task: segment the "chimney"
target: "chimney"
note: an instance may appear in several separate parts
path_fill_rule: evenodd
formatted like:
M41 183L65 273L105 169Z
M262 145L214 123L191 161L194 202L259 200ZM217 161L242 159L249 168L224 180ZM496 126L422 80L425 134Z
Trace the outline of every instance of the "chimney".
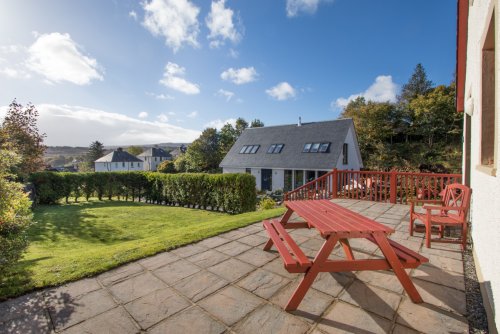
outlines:
M300 116L298 122L297 126L301 126L302 125L301 118Z
M119 147L118 146L117 151L121 152L122 150L123 152L123 148Z

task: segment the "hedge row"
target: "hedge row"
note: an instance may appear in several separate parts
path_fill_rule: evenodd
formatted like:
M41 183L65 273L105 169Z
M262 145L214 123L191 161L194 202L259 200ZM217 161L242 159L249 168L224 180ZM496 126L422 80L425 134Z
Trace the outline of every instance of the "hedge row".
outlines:
M97 197L101 200L105 198L111 199L115 197L122 198L126 200L139 201L143 200L151 203L184 206L223 211L230 213L238 213L254 211L256 205L255 178L248 174L167 174L152 172L109 172L87 173L73 173L41 172L31 175L31 181L34 185L37 204L54 204L65 198L67 203L70 197L75 199Z

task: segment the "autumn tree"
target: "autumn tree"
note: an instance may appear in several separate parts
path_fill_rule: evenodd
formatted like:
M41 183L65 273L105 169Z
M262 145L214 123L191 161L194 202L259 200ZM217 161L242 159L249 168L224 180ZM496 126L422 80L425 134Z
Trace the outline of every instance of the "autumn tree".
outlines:
M37 125L37 121L39 114L34 105L30 103L24 107L15 100L10 105L0 129L0 148L14 151L19 156L18 163L11 166L12 170L21 180L25 180L32 173L44 169L44 164L43 157L46 147L43 143L46 134L40 134Z

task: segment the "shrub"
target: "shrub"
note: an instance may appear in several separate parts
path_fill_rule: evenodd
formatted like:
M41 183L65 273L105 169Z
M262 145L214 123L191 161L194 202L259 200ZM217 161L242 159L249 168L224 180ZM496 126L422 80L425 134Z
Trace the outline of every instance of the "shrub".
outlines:
M83 194L87 200L92 196L97 196L101 201L105 196L110 200L116 196L139 201L143 198L150 203L185 206L204 209L219 210L230 213L238 213L254 211L256 204L255 178L247 174L216 174L194 173L168 174L153 172L109 172L87 173L66 173L40 172L32 175L31 180L35 186L36 202L42 204L54 204L64 198L68 201L69 197L74 196L75 200Z
M158 172L163 173L176 173L175 165L173 161L165 160L158 165L157 170Z
M26 232L31 222L30 202L27 195L23 191L23 185L10 180L14 177L7 172L15 164L18 159L15 154L4 150L0 150L0 277L6 270L6 269L16 262L21 256L28 243Z
M269 197L265 197L261 199L259 203L259 209L262 210L267 210L275 208L276 204L275 200Z

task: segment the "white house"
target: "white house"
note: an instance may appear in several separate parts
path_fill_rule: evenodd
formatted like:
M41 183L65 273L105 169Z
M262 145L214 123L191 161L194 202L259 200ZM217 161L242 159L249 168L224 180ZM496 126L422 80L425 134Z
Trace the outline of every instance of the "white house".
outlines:
M498 170L500 159L500 52L496 47L496 42L500 42L500 0L458 0L457 88L457 111L464 111L464 155L463 166L464 182L472 187L471 221L472 225L471 231L476 268L488 317L490 332L496 332L500 323L500 302L500 177Z
M98 159L94 163L96 172L119 171L142 171L144 168L142 160L129 153L125 151L121 148L120 148Z
M336 168L360 170L363 166L354 126L352 119L343 119L330 121L307 123L301 123L290 125L274 126L246 129L240 136L220 164L224 173L250 173L255 176L258 190L280 190L288 191L296 188Z
M171 155L162 149L157 147L146 149L146 150L137 156L137 157L143 161L144 170L149 171L156 171L159 164L164 161L172 159Z

